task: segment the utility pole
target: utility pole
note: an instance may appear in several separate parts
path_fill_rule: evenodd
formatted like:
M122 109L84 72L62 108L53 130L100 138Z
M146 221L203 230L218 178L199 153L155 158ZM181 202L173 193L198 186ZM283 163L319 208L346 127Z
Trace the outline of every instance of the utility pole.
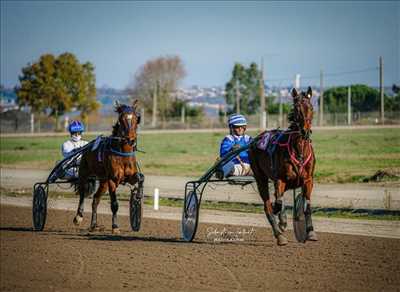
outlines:
M237 78L236 83L236 113L239 114L240 114L240 94L239 85L239 81Z
M141 122L142 127L144 127L145 121L145 111L143 107L141 110L141 119L140 124Z
M281 91L279 88L279 127L283 127L283 111L282 96Z
M265 130L267 127L267 122L266 103L265 98L264 79L264 65L263 58L261 58L260 78L259 83L260 106L260 130Z
M155 128L157 123L157 96L158 86L158 82L157 80L153 93L153 102L152 119L152 127Z
M381 106L380 111L381 123L383 124L385 123L384 110L384 95L383 76L383 59L382 55L379 59L379 72L380 90L380 94Z
M319 113L319 125L320 127L323 126L323 108L324 100L323 91L324 93L323 84L323 71L321 68L320 75L320 96Z
M181 123L184 124L185 124L185 106L182 106L181 111Z
M296 74L295 77L294 88L299 91L301 86L300 84L300 80L301 76L300 74Z
M347 123L350 127L351 123L351 86L349 86L348 89L348 96L347 109L348 115L347 119Z

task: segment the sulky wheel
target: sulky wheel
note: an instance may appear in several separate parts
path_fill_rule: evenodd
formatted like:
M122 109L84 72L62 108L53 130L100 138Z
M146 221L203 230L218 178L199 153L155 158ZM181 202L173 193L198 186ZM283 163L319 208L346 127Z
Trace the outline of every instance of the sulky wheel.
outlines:
M191 242L195 236L197 228L198 223L199 211L199 205L197 196L195 191L189 191L185 199L182 217L182 236L185 241Z
M131 194L129 205L130 222L132 230L136 232L140 230L143 212L143 196L141 195L143 192L143 187L134 187L134 189L132 189Z
M35 231L42 231L46 222L47 210L47 187L42 187L44 186L40 184L34 186L33 197L32 213L33 217L33 227Z
M295 195L295 191L293 191L294 200L293 215L293 228L295 236L298 242L304 243L307 239L307 235L306 220L305 215L306 205L306 201L305 197L301 194Z

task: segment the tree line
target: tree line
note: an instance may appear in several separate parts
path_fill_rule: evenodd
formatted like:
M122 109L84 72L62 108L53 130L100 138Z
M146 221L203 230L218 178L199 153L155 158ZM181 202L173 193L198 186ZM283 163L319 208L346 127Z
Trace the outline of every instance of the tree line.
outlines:
M36 62L28 64L21 69L22 73L19 77L19 84L14 88L19 106L29 106L32 112L40 114L44 113L55 118L57 131L59 123L59 117L72 110L78 110L83 121L87 122L88 115L99 108L100 104L96 100L96 92L94 66L89 62L81 64L73 53L66 53L56 56L49 54L43 54ZM158 116L164 123L168 118L180 116L183 109L186 116L196 117L200 120L203 115L203 108L189 108L187 103L177 98L178 85L186 75L183 63L179 56L166 56L156 58L148 61L138 69L132 82L127 91L132 99L139 99L142 103L145 110L153 116L153 124L156 125Z
M56 56L49 54L43 54L36 62L27 64L19 77L19 84L15 88L18 104L22 106L29 106L34 113L44 113L55 118L57 130L59 117L69 111L74 110L80 111L81 118L86 122L89 114L98 109L100 105L96 100L96 92L94 66L91 62L80 63L76 56L69 52ZM187 116L196 118L199 122L204 116L203 108L190 108L186 102L178 98L179 83L187 76L184 64L179 56L162 56L147 61L137 70L127 91L132 99L139 99L147 113L152 116L152 125L157 126L157 119L163 122L172 117L179 117L183 113ZM234 64L230 79L225 86L225 99L227 106L226 115L237 111L237 95L239 95L239 102L240 112L247 115L259 113L261 97L267 100L266 108L269 114L278 113L279 109L279 104L274 96L265 96L264 85L262 73L257 64L253 62L248 66L238 63ZM366 85L357 84L351 86L352 106L353 111L367 112L379 110L380 106L380 98L379 91ZM324 94L324 110L330 112L347 112L347 86L340 86L327 89ZM385 95L385 111L400 111L400 90L398 86L393 85L394 96ZM284 103L281 108L285 114L290 111L290 105Z
M236 97L239 95L239 101L240 113L250 115L259 113L260 99L263 91L258 90L263 85L262 73L256 63L252 63L247 67L240 63L236 63L233 68L230 79L225 86L225 98L227 106L227 114L231 114L237 111ZM361 84L351 85L351 105L353 111L362 112L367 112L378 111L380 108L380 94L377 89ZM324 92L324 110L330 112L347 112L348 86L340 86L330 88ZM400 111L400 86L393 85L394 96L384 95L385 111ZM267 103L266 110L271 114L275 114L279 112L279 101L277 97L273 96L266 96L264 92ZM288 113L290 109L290 104L282 104L282 113Z

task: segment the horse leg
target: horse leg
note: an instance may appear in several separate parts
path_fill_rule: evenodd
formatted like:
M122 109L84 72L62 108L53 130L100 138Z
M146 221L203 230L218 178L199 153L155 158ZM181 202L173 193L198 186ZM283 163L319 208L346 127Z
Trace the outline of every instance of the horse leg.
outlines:
M119 234L120 232L117 222L117 215L118 207L119 207L116 195L116 192L117 184L111 180L110 180L108 184L109 186L109 191L111 203L112 217L112 233L115 234Z
M273 214L278 215L279 221L279 227L282 232L286 231L287 225L287 218L286 211L284 203L284 197L283 197L285 189L286 184L281 180L279 180L275 182L275 195L274 193L275 198L275 202L273 206Z
M318 238L316 232L315 233L313 226L312 221L311 198L311 194L313 187L313 182L314 181L310 180L303 185L302 190L304 196L305 194L307 205L305 213L306 224L307 236L307 240L314 241L318 241Z
M271 201L269 197L268 180L269 179L261 176L259 176L258 171L257 174L253 171L256 179L257 185L259 192L264 204L264 211L269 222L272 228L274 237L277 239L277 244L280 245L286 245L288 242L285 236L282 235L282 231L279 228L274 215Z
M106 192L107 188L107 181L101 181L98 189L94 195L93 197L92 206L92 215L90 229L88 230L93 231L94 231L98 228L97 223L97 208L100 201L102 195Z
M83 220L84 204L85 195L87 191L87 180L85 179L80 179L79 182L78 186L79 198L79 202L77 211L76 215L73 220L73 223L77 226L79 226Z
M272 204L270 200L268 184L268 178L267 173L265 173L261 165L265 166L268 165L268 162L262 159L264 154L265 153L260 153L255 150L250 148L249 154L250 161L250 165L256 180L258 190L264 204L264 211L269 222L272 228L274 237L277 239L277 245L286 245L288 242L285 236L282 235L282 231L278 228L273 211Z

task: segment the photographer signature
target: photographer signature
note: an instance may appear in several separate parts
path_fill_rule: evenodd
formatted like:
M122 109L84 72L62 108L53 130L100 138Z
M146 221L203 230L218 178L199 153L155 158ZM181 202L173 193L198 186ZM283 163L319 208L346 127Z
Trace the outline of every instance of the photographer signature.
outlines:
M249 230L245 228L238 228L235 230L230 230L225 227L220 230L218 228L210 227L208 228L207 229L207 240L210 240L216 242L233 242L237 241L241 242L247 240L245 239L250 240L255 236L255 232L254 228L249 229Z

